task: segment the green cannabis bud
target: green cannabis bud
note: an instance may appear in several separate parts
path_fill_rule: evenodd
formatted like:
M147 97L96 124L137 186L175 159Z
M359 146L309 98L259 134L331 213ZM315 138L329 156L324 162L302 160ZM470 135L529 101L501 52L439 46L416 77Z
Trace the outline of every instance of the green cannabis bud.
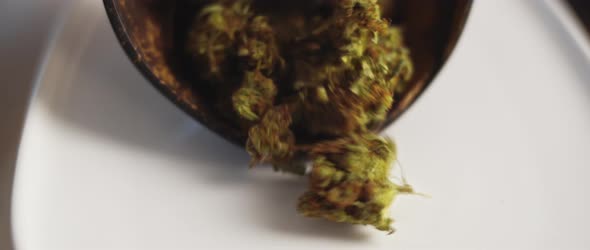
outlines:
M391 140L370 133L366 134L354 135L331 142L317 144L311 151L313 158L313 166L310 176L310 190L303 195L299 201L298 209L303 215L326 218L334 221L343 222L374 225L378 230L390 231L392 219L388 215L387 211L395 196L399 192L398 186L389 180L390 169L396 153L394 144Z
M395 185L389 178L392 164L396 157L395 145L390 139L379 136L370 130L384 122L394 102L394 97L412 77L413 69L409 51L403 45L402 32L382 17L380 5L377 0L311 0L301 4L299 12L292 10L274 11L257 1L243 0L211 0L198 10L188 34L186 49L202 81L215 91L216 106L220 113L231 113L234 122L249 131L246 148L252 159L252 164L271 163L277 170L304 173L305 166L298 156L307 155L312 161L309 190L299 198L298 211L305 216L325 218L333 221L369 225L384 231L392 231L388 209L398 193L411 192L411 187Z
M255 164L263 162L279 163L289 160L295 150L295 138L289 127L291 125L292 121L291 115L287 106L277 106L277 107L270 109L264 116L261 122L253 126L249 132L249 138L246 147L252 158L252 162Z
M254 72L246 72L241 87L233 94L232 99L233 105L235 110L242 118L253 121L259 120L262 115L273 106L274 99L277 93L277 89L272 79L265 76L259 71Z

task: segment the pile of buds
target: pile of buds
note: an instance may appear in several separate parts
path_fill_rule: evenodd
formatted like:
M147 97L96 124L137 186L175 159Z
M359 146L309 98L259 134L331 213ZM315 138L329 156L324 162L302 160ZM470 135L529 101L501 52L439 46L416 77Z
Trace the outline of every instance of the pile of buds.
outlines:
M282 13L274 13L254 2L246 0L211 0L202 5L196 13L187 35L185 50L200 80L194 83L206 87L215 101L215 110L248 134L246 147L252 159L251 165L270 164L277 170L304 174L308 172L310 189L299 198L297 210L305 216L325 218L333 221L369 225L384 231L392 231L388 209L398 193L413 192L409 186L390 181L391 166L396 159L396 146L391 140L374 132L385 120L394 102L395 95L401 92L413 73L409 52L404 46L400 30L382 17L381 9L377 0L323 0L309 1L301 6ZM306 171L306 161L311 161L311 167Z

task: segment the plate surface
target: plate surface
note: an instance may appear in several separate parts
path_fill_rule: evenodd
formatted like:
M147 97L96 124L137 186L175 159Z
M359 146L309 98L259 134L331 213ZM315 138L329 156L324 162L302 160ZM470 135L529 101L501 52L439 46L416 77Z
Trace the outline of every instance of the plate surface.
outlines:
M207 131L171 104L146 82L127 59L116 41L100 1L84 0L73 3L50 51L28 114L19 153L14 192L13 216L16 244L21 249L204 249L212 248L375 249L586 249L590 247L587 227L590 223L590 198L586 193L590 188L590 72L588 63L545 5L539 1L476 1L462 38L450 60L433 84L410 110L386 132L397 141L407 177L417 190L433 197L404 196L398 199L392 210L398 231L391 237L366 227L348 226L300 217L294 209L296 199L305 189L306 179L276 174L267 168L247 169L248 156L240 149Z

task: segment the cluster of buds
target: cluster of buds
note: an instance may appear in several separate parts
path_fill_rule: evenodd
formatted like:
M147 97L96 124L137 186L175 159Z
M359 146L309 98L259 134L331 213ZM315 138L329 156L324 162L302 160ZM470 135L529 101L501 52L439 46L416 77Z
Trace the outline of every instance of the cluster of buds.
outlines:
M377 0L316 0L305 3L305 10L298 15L285 15L256 10L256 4L248 0L222 1L211 1L198 11L188 35L186 49L196 66L202 81L215 91L216 98L220 103L220 112L231 113L236 123L248 130L247 149L252 158L252 164L269 163L279 170L294 170L290 166L303 166L297 156L305 154L311 158L310 189L299 199L298 210L303 215L356 224L372 225L380 230L390 231L392 221L387 211L397 193L412 191L406 187L394 184L388 177L396 157L395 145L390 139L379 136L371 130L384 122L395 100L396 93L411 77L413 70L409 52L403 45L401 31L382 17L380 6ZM222 105L230 100L230 105Z

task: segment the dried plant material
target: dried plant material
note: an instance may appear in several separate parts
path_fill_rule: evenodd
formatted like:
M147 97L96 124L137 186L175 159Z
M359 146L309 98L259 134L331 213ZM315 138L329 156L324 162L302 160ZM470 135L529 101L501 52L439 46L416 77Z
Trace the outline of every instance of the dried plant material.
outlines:
M246 0L208 1L198 12L188 35L186 50L194 62L200 78L213 89L219 113L232 113L236 124L244 126L249 130L246 148L252 158L252 165L269 162L278 170L305 174L305 163L297 156L308 155L312 161L309 190L299 199L298 210L302 215L355 224L371 225L380 230L391 231L391 220L388 210L397 193L412 192L408 185L396 185L388 178L396 154L395 145L391 140L380 136L370 130L383 123L394 102L394 96L410 78L413 72L409 52L403 45L401 32L381 16L381 10L377 0L310 0L301 5L300 11L291 10L287 13L274 13L268 9L257 9L254 2Z
M199 72L205 73L205 79L223 83L228 74L234 74L242 70L259 71L269 75L277 65L282 63L274 37L273 28L269 25L267 16L256 15L252 13L249 1L220 1L204 7L195 19L193 27L189 33L187 45L187 50L202 68ZM236 67L241 68L236 71Z
M250 130L246 148L252 158L252 164L254 165L260 163L280 163L289 160L295 151L295 136L289 128L292 122L291 114L287 106L279 106L269 110L264 116L260 123L253 126Z
M312 150L313 158L313 165L310 177L310 189L299 200L298 209L303 215L329 219L333 221L372 225L380 230L391 231L391 219L388 214L388 209L397 193L401 191L398 186L389 180L391 166L396 156L395 144L390 140L369 133L365 134L355 135L332 142L318 144Z
M236 91L234 93L232 97L232 101L235 111L243 118L252 121L259 120L261 116L267 112L273 105L275 97L277 93L277 89L272 79L266 77L258 71L254 72L246 72L243 78L243 82L240 88Z

